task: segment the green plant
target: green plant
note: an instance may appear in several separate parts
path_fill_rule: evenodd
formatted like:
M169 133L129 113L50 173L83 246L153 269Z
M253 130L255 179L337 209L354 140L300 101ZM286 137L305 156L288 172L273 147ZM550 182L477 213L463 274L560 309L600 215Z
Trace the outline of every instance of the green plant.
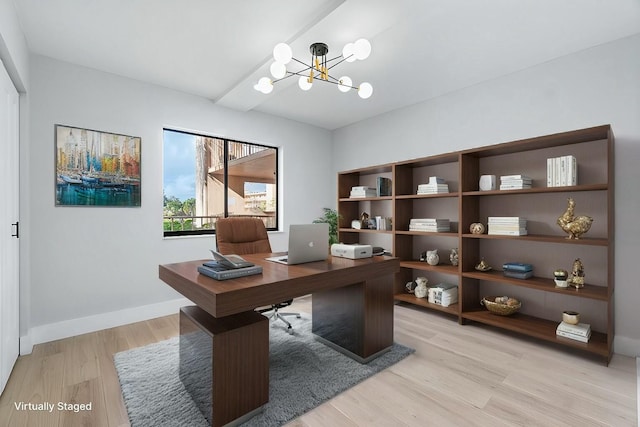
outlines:
M338 223L340 216L336 210L331 208L323 208L323 215L314 220L313 223L325 223L329 224L329 244L338 243Z

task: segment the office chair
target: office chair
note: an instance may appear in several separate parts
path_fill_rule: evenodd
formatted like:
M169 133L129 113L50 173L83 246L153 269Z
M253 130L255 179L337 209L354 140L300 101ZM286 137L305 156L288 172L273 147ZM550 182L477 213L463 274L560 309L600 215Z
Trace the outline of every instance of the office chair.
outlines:
M228 218L219 218L216 222L216 240L218 251L223 254L235 254L240 255L258 253L271 253L271 248L266 229L263 221L257 218L239 217L230 217ZM292 324L283 317L286 316L295 316L300 319L300 313L281 312L280 310L292 304L293 299L276 304L272 304L269 308L257 309L256 312L263 313L273 311L270 318L274 320L279 319L285 323L289 331L292 331Z

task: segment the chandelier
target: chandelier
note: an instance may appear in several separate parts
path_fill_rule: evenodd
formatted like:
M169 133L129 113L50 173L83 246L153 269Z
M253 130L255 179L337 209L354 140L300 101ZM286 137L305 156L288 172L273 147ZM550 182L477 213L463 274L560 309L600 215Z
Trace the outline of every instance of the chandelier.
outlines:
M347 43L343 49L342 54L327 60L329 49L327 44L319 42L310 45L311 60L310 64L294 58L291 47L285 43L280 43L275 46L273 52L274 61L269 68L273 79L262 76L253 88L265 94L272 93L274 83L299 75L298 84L303 91L308 91L316 81L320 81L337 85L338 90L345 93L355 89L359 96L365 100L373 94L373 86L365 81L358 86L354 86L351 78L345 75L339 78L333 76L328 72L343 62L352 62L365 59L370 55L371 45L367 39L360 39L353 43ZM296 70L287 70L287 65L292 63L301 66Z

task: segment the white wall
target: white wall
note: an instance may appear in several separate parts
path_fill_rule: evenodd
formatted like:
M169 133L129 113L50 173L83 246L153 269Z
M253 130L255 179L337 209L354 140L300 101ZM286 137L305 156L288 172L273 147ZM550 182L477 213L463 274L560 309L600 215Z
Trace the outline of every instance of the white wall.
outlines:
M4 62L5 66L16 88L20 92L24 92L28 86L28 62L29 54L26 41L20 27L15 7L12 0L0 0L0 59Z
M616 255L615 321L616 325L615 351L626 355L640 355L640 312L640 286L635 269L640 245L640 228L637 224L640 201L637 185L640 180L640 61L640 34L548 62L522 71L451 93L433 100L385 114L335 131L333 144L334 168L338 171L408 159L604 124L611 124L616 138L616 217L615 251Z
M171 127L280 147L282 196L281 215L286 231L290 223L310 222L322 213L322 207L334 205L335 187L323 184L331 170L331 134L325 130L259 113L241 113L218 107L209 100L39 56L31 56L31 135L29 147L30 187L27 195L31 209L29 256L32 262L30 286L31 294L30 338L33 343L54 338L60 329L70 329L65 335L72 335L78 325L72 320L89 317L89 323L101 315L99 323L109 323L109 313L131 313L136 307L162 303L181 297L158 278L158 264L208 257L208 249L214 247L214 237L162 239L162 128ZM142 137L142 199L140 208L54 207L54 123ZM274 250L285 250L286 232L270 235Z

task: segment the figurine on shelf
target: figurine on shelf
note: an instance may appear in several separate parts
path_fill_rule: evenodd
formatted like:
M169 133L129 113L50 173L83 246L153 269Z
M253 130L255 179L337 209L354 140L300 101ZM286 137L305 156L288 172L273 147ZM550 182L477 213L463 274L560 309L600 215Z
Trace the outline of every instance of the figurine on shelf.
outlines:
M553 273L554 277L554 281L557 288L567 288L568 286L568 273L566 270L562 269L556 269Z
M477 222L478 223L472 223L470 226L470 232L473 234L483 234L485 230L485 226L481 223Z
M426 256L426 261L428 264L433 266L438 265L439 261L439 257L437 249L433 249L435 250L427 251Z
M585 279L584 280L585 275L583 263L581 262L580 258L576 258L573 264L571 281L571 285L577 289L584 287Z
M428 280L427 278L423 277L417 277L415 281L417 285L414 290L414 293L417 298L424 298L427 296L428 290L427 286Z
M487 264L484 260L485 259L481 259L481 262L475 266L475 269L482 272L490 271L493 268Z
M575 202L573 198L568 198L568 206L564 213L558 218L557 223L566 233L568 233L567 239L578 239L589 230L593 222L593 218L585 215L575 216L574 215Z
M458 266L459 261L459 257L457 248L456 248L451 249L451 250L449 258L452 265L454 266Z
M369 219L370 217L368 213L367 212L363 212L361 215L360 221L361 223L361 229L369 229Z
M409 281L411 282L407 282L405 286L406 290L410 293L414 293L416 286L417 288L417 283L414 281Z

